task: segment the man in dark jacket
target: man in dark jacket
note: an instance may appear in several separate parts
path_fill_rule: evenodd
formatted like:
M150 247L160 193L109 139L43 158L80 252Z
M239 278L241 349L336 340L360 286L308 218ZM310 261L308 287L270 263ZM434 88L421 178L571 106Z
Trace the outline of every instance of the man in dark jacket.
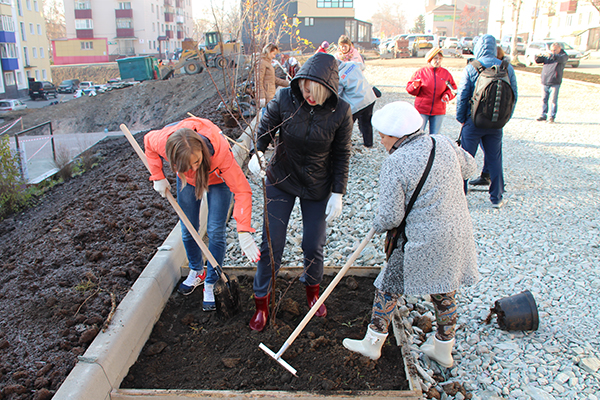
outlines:
M544 64L541 75L542 91L542 100L543 104L541 116L537 118L537 121L546 121L549 113L548 123L554 123L557 110L557 102L560 86L562 82L564 68L568 59L568 56L559 43L556 42L551 45L551 53L536 56L535 61ZM548 114L548 101L550 99L550 109ZM549 97L552 91L552 97Z

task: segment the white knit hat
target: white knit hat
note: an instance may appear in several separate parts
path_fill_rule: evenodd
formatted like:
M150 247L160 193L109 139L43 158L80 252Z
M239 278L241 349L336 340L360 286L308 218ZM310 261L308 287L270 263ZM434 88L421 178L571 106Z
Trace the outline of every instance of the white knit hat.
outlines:
M387 104L381 109L375 112L372 117L372 126L378 131L386 135L400 138L404 136L409 135L419 130L423 124L423 119L413 105L405 101L398 101Z

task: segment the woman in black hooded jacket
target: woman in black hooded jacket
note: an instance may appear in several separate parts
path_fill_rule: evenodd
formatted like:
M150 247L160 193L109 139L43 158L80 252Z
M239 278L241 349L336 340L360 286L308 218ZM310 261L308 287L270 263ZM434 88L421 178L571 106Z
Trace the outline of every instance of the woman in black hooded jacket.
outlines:
M275 152L266 170L267 210L276 271L278 271L286 241L287 224L296 199L300 199L303 222L303 232L304 272L300 279L305 284L308 303L310 307L319 299L319 287L323 274L323 250L326 240L326 224L341 214L342 198L347 188L352 128L353 123L350 106L338 97L337 91L339 79L337 62L333 56L323 53L317 53L307 60L291 82L290 87L280 89L273 100L268 103L257 132L256 153L250 161L248 167L255 174L263 174L260 164L264 165L263 153L278 133ZM251 329L261 331L267 322L269 297L271 285L271 263L264 225L260 259L254 281L254 292L256 311L250 322ZM326 309L323 304L317 312L316 316L326 316Z

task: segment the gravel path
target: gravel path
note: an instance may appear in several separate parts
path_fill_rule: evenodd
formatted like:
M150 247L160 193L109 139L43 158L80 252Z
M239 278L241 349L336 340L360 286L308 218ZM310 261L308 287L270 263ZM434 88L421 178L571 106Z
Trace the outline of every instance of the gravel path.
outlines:
M519 99L514 116L504 130L504 170L508 204L500 210L491 209L488 192L471 192L467 195L473 221L481 279L477 285L462 289L459 295L460 314L455 351L455 367L442 371L419 352L419 328L410 328L415 357L429 374L442 375L447 382L460 382L474 399L600 399L600 312L593 306L599 302L600 280L600 219L599 215L600 147L600 98L597 85L566 81L561 86L556 124L535 122L541 111L539 75L518 71ZM326 264L342 266L369 229L378 201L378 173L386 154L377 137L375 149L364 149L355 123L348 192L344 199L343 216L328 229ZM539 329L534 332L506 332L499 329L495 317L488 326L484 322L495 300L525 291L530 290L537 303L540 318ZM368 79L385 94L376 104L376 110L392 100L412 100L403 86L414 70L369 65L366 72ZM295 207L288 232L288 245L283 262L288 265L301 265L301 226L299 209ZM358 265L382 266L384 260L383 237L373 239L357 262ZM460 125L455 119L455 104L453 100L443 124L442 134L456 139ZM262 190L253 182L256 236L258 241L261 226ZM229 234L229 250L225 265L234 265L242 259L234 231ZM407 298L410 322L422 310L433 309L425 299ZM443 398L463 399L463 394L449 395L436 385ZM455 80L460 81L461 69L452 69ZM423 384L425 391L430 385L425 377ZM481 154L477 154L478 165L482 165Z

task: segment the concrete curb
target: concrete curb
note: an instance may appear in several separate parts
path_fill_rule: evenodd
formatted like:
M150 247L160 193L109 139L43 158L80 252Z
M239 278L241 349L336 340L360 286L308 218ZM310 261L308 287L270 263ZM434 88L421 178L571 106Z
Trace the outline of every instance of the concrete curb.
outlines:
M172 292L173 288L181 277L181 267L186 261L185 252L181 238L181 230L178 224L165 241L159 250L144 270L117 308L112 321L107 330L98 334L83 356L79 357L79 361L55 394L54 399L73 399L100 400L109 399L111 391L119 386L140 353Z

